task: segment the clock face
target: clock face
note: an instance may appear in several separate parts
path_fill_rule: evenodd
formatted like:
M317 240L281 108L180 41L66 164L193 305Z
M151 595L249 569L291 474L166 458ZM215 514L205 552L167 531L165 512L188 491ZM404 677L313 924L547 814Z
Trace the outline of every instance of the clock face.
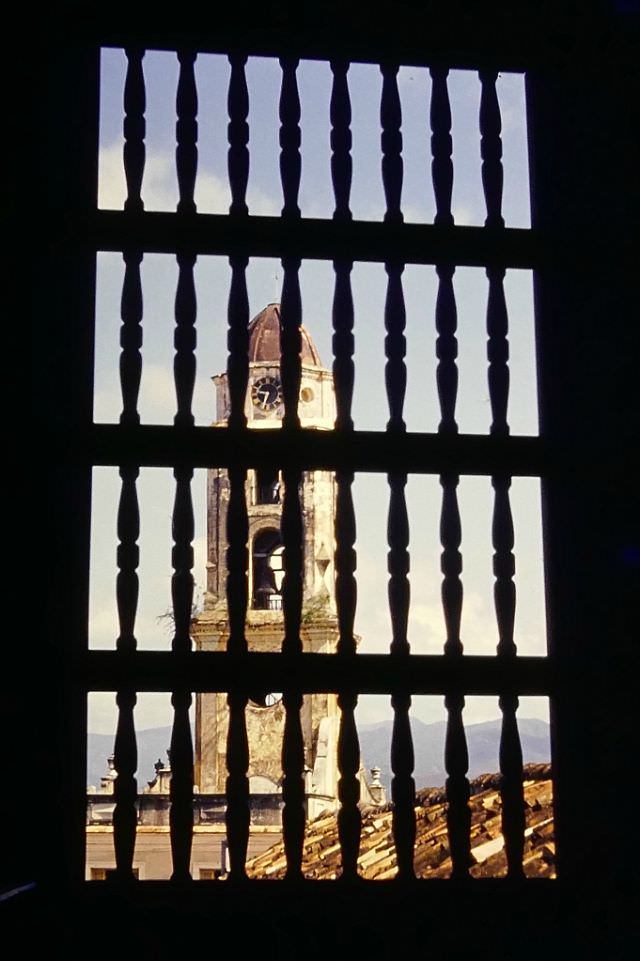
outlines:
M273 707L282 701L282 694L270 692L265 693L261 693L250 695L249 699L252 704L257 707Z
M281 383L277 378L269 376L263 376L254 382L251 389L251 396L253 404L259 409L265 411L271 411L278 407L282 400L282 396Z

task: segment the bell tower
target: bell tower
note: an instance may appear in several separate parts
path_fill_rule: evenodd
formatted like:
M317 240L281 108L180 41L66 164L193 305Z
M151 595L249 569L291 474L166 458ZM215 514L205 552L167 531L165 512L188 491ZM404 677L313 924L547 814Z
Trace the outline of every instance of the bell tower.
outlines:
M246 622L246 635L249 651L279 652L284 632L281 591L283 576L283 547L280 530L283 498L282 475L277 469L249 470L245 490L249 524L248 608ZM327 471L304 471L300 492L304 529L303 592L301 637L304 651L334 653L338 638L334 582L334 536L335 490L334 474ZM208 473L207 504L207 579L204 609L191 626L197 650L225 650L229 632L226 592L227 513L229 502L229 480L225 469L211 469ZM269 304L249 323L249 379L245 410L250 428L276 429L284 413L280 373L280 304ZM336 694L305 694L301 715L305 747L306 780L309 815L337 807L337 755L338 711ZM249 782L251 794L280 794L282 777L281 754L285 712L277 692L256 692L247 703L246 719L249 748ZM219 794L225 791L228 711L225 693L203 693L196 696L196 783L200 793ZM302 426L322 430L334 427L335 403L332 373L323 367L318 351L307 331L301 327L301 384L298 410ZM230 399L226 372L213 377L216 390L216 425L225 425Z

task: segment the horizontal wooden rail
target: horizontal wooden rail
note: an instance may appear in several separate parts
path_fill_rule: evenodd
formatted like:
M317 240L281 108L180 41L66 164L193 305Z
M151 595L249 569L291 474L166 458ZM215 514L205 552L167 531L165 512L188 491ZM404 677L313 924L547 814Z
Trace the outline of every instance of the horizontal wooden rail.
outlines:
M368 261L424 264L449 263L461 266L490 266L494 264L510 268L531 268L539 266L546 248L535 231L515 228L495 228L405 223L390 223L301 218L297 220L258 216L236 217L213 214L177 214L173 212L135 212L100 209L89 224L90 242L100 251L119 251L129 247L152 253L174 253L185 250L204 255L271 257L294 256L301 259Z
M276 653L249 653L240 657L221 652L201 651L184 654L156 651L139 651L132 654L123 654L113 651L91 651L75 662L76 672L86 690L115 690L124 687L142 691L277 691L298 690L306 693L347 691L365 694L390 694L397 691L419 694L457 693L487 695L511 692L524 695L545 695L553 692L555 675L551 660L543 657L518 657L511 659L488 656L465 656L458 658L428 655L401 656L374 654L348 656L316 654L288 655Z
M553 468L553 462L543 441L536 437L521 436L502 438L478 435L446 436L435 434L359 431L349 432L308 429L236 430L224 427L195 427L186 429L163 426L124 427L116 425L95 425L86 432L79 431L73 446L65 439L66 450L75 451L75 459L98 465L176 466L183 463L195 467L257 466L270 465L292 468L386 472L390 469L412 473L450 473L487 475L502 471L514 476L539 476Z

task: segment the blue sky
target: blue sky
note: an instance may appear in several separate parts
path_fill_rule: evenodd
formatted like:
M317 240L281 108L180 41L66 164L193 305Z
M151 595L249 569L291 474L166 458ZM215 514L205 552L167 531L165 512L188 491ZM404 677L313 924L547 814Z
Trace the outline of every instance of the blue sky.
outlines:
M439 486L436 476L413 476L408 483L412 601L409 638L417 653L440 653L445 635L440 601ZM460 484L464 590L462 637L467 653L494 653L497 640L492 595L491 513L492 495L489 478L463 477ZM172 368L176 264L172 256L146 256L143 263L144 335L140 409L143 423L172 423L175 403ZM169 648L170 638L156 618L170 606L170 522L174 487L170 471L143 469L139 484L142 525L138 635L140 648ZM389 619L386 601L386 517L388 494L384 476L359 476L354 487L358 529L358 609L356 623L363 652L388 650ZM353 269L356 351L355 423L358 428L383 430L388 416L384 385L384 322L385 273L382 265L359 263ZM408 381L405 416L409 430L435 430L439 417L435 379L435 271L431 266L407 266L403 279L407 311ZM482 269L460 267L454 276L459 328L459 426L464 433L489 432L485 318L487 283ZM517 642L522 654L546 653L539 484L534 478L515 478L512 493L516 540ZM174 165L175 97L178 63L173 53L148 52L143 61L147 86L147 159L143 195L147 210L175 210L177 188ZM278 106L280 69L276 61L253 58L247 64L251 165L248 200L252 214L278 214L282 204L278 162ZM195 65L199 91L199 170L195 196L200 211L225 213L229 202L226 168L226 90L230 67L224 57L200 55ZM300 200L303 216L331 217L333 200L329 168L329 102L332 76L328 64L302 61L298 73L302 112L302 179ZM358 219L382 219L384 204L380 167L379 101L382 75L375 65L355 64L350 69L354 172L351 208ZM194 408L197 423L209 424L214 418L212 375L225 369L229 268L224 258L200 257L196 266L198 309L197 381ZM430 79L425 68L400 68L399 85L403 113L404 163L403 209L406 221L431 222L435 211L430 171L429 124ZM449 75L454 151L453 213L458 224L483 224L485 213L481 186L478 120L480 84L473 71L456 71ZM115 602L115 523L119 486L116 470L95 470L92 552L90 643L95 647L113 647L117 633ZM525 271L508 271L505 284L510 323L511 382L510 423L514 434L536 434L537 424L531 275ZM116 423L120 409L118 369L122 261L120 255L103 253L99 255L96 318L95 420ZM503 211L508 226L528 227L529 215L523 77L504 74L497 83L502 115L505 183ZM121 51L103 51L99 204L118 209L125 199L122 160L122 95L126 62ZM331 367L331 307L334 273L329 263L307 261L300 270L304 322L318 346L325 365ZM252 315L278 297L283 274L278 261L253 259L247 274ZM204 470L194 478L196 581L200 595L204 585L205 535ZM141 696L136 718L139 728L170 723L168 696ZM115 713L112 695L91 695L90 730L114 731ZM471 722L498 716L496 699L469 699L465 716ZM391 716L387 698L366 698L359 715L362 722ZM413 709L425 722L443 717L442 699L417 698ZM522 715L547 717L543 699L526 699Z

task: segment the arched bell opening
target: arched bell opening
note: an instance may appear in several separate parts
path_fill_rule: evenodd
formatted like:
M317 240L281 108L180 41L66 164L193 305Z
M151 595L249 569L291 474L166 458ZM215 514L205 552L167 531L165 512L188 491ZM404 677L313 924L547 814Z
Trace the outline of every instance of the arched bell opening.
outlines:
M282 602L281 589L284 576L283 559L283 553L284 549L279 531L275 529L266 529L259 532L253 540L252 559L252 573L253 577L252 598L252 607L257 610L274 610L278 611L282 609Z
M280 478L279 471L275 468L260 468L255 470L255 504L279 504L281 499L280 492Z

